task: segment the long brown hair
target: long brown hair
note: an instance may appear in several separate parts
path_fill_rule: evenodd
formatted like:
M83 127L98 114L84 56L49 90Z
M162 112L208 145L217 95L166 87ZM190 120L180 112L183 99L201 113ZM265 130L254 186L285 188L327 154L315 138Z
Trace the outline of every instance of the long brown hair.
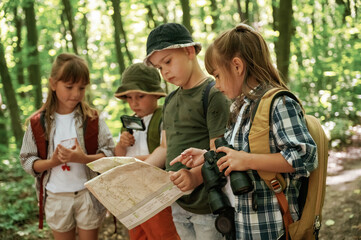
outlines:
M66 82L76 83L81 82L85 85L89 85L90 81L89 69L85 60L78 56L70 53L63 53L58 55L52 65L52 67L48 87L48 93L47 98L45 102L40 109L39 109L29 117L29 119L33 116L40 112L45 111L46 136L47 139L49 136L49 131L51 124L51 117L55 112L57 108L58 104L58 100L56 94L56 92L51 89L50 83L50 79L55 83L59 81ZM83 99L78 105L82 111L83 119L83 123L88 116L91 120L97 115L97 111L89 106Z
M211 45L207 48L205 56L205 66L208 73L212 74L217 66L218 67L226 72L229 72L231 62L234 57L238 57L243 60L246 69L240 96L236 99L234 111L237 115L245 96L251 99L255 99L261 96L268 88L276 87L288 89L288 88L282 79L278 71L274 66L272 62L270 53L267 45L261 34L248 25L242 23L237 26L220 34ZM250 91L250 79L254 79L259 85L257 92Z

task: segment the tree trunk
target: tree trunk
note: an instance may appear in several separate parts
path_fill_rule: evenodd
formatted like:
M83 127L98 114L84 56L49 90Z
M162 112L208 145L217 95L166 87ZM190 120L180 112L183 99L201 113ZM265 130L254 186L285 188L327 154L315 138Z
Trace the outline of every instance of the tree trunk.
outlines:
M59 25L59 31L63 36L64 41L65 39L65 46L64 46L66 50L64 51L69 52L70 52L69 49L68 45L68 41L66 37L67 33L67 32L66 28L67 29L65 21L65 17L64 14L65 16L64 10L60 15L61 23L63 24Z
M126 54L128 58L130 63L132 63L133 58L132 55L129 50L127 46L127 44L128 46L127 35L124 29L123 24L122 18L120 12L120 7L118 12L119 14L119 24L120 30L123 36L124 47L126 52ZM117 6L119 7L119 5Z
M5 123L7 123L6 119L4 115L4 110L0 109L0 137L1 135L0 142L0 153L3 154L7 152L8 152L8 147L9 143L8 136L8 131L6 126L7 124ZM3 104L1 100L1 94L0 97L0 104Z
M120 13L120 9L119 4L120 6L120 1L118 0L112 0L113 9L114 9L112 17L113 18L114 26L114 35L115 45L117 57L117 61L119 65L119 72L121 76L122 74L125 69L124 56L121 48L120 37Z
M212 31L215 31L217 27L217 21L219 18L219 16L218 12L219 12L217 7L217 3L216 0L211 0L211 14L213 22L211 26L212 27Z
M16 46L14 49L14 56L16 64L15 66L15 70L17 77L17 81L20 86L24 85L25 84L24 75L23 61L22 52L22 48L21 44L22 40L22 36L21 32L22 26L22 19L17 14L18 8L14 6L14 22L16 30L16 34L17 38L16 42ZM23 99L25 97L25 93L21 91L20 95Z
M72 38L71 42L72 40L73 49L75 54L78 55L78 51L77 40L74 28L72 12L72 8L71 4L69 0L62 0L64 7L64 11L67 18L68 24L68 29L70 32Z
M148 10L147 15L147 24L149 29L152 29L158 26L158 24L154 17L153 9L152 8L150 4L146 4L145 7ZM151 24L152 23L154 24Z
M246 0L245 3L246 4L245 9L246 7L244 17L245 17L245 21L248 21L248 24L250 24L250 19L249 6L250 0ZM253 5L256 10L257 8L257 3L253 3L255 4ZM256 12L255 10L254 12Z
M161 11L158 6L157 3L154 3L154 6L159 16L160 15L163 19L163 23L167 23L167 13L166 15L167 10L166 7L164 11Z
M192 29L190 21L191 21L190 8L189 4L189 0L180 0L183 14L183 21L182 21L184 26L188 29L191 34L193 33L193 29Z
M240 22L247 22L249 25L249 0L245 1L245 11L242 11L242 8L240 0L237 0L236 3L237 3L237 7L238 13L240 17Z
M40 108L42 104L42 96L41 79L40 68L39 55L37 47L38 39L38 32L37 32L35 15L34 6L34 0L30 0L25 3L24 8L26 18L27 36L27 40L29 51L28 61L30 62L28 68L29 82L33 85L35 94L35 107Z
M273 5L274 13L274 17L276 17L274 20L274 25L276 32L278 29L279 35L278 39L275 44L277 60L277 66L285 81L288 82L288 73L290 53L290 47L293 30L292 32L292 18L293 20L292 0L280 0L279 9L277 9L277 6Z
M5 54L3 45L0 42L0 74L1 78L7 103L7 107L10 113L11 125L13 133L15 137L16 144L20 149L22 142L23 132L21 122L20 120L19 109L16 98L16 94L13 87L10 76L7 66L5 58Z
M92 69L92 63L91 59L89 55L88 40L88 34L87 32L88 28L88 24L89 22L87 18L88 9L86 12L82 12L83 17L81 26L83 37L84 35L83 40L84 48L86 52L85 56L88 63L90 69ZM84 0L82 8L87 9L87 1L85 1Z

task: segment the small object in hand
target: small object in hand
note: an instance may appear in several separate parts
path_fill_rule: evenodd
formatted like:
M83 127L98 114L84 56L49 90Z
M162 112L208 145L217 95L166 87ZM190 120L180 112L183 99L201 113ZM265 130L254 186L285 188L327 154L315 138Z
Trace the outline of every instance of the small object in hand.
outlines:
M63 146L69 149L71 149L74 145L75 147L75 144L76 138L73 138L69 139L63 140L59 143ZM62 170L65 171L70 171L70 166L68 166L65 162L63 166L62 164Z
M65 171L70 171L70 166L68 166L65 162L63 166L62 164L62 170Z
M75 147L75 144L76 138L73 138L69 139L63 140L59 143L66 148L71 149L74 145Z

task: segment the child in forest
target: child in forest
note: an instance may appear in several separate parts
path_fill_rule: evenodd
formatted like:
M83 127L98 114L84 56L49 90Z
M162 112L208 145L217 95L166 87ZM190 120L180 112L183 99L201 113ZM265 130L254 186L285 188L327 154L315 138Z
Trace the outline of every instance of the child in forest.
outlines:
M144 123L145 129L144 131L134 129L132 134L127 131L122 131L118 142L115 148L115 155L120 156L131 156L143 160L160 144L161 130L162 111L157 102L160 97L167 96L160 85L161 80L158 72L155 68L146 66L142 63L136 63L127 68L122 75L122 84L115 93L115 97L126 100L130 107L134 112L136 117L141 118ZM129 233L130 240L175 240L180 239L175 228L170 207L168 207L145 222L130 230Z
M85 187L84 183L98 175L88 168L86 164L102 157L113 156L114 142L111 134L105 122L98 117L97 111L89 106L84 99L86 87L90 83L89 70L85 60L73 54L63 53L58 55L53 64L49 81L49 91L46 101L41 108L30 117L30 123L24 136L20 156L21 164L25 171L36 178L36 189L39 199L40 223L42 228L42 213L45 209L46 220L53 233L54 239L75 239L77 227L78 238L83 240L98 239L98 230L104 218L106 210Z
M253 182L254 190L243 195L235 196L235 212L236 234L237 239L286 239L282 216L278 202L275 195L267 186L258 174L257 170L282 173L288 185L284 191L288 201L290 213L294 221L300 219L300 214L297 200L301 184L300 177L307 177L317 166L317 147L307 128L302 110L298 102L287 96L278 97L274 102L270 117L270 154L256 154L250 153L248 138L251 124L250 117L257 101L270 88L287 88L272 63L268 47L262 36L248 25L242 24L221 34L209 47L206 52L205 61L207 71L216 78L216 87L234 101L231 107L232 111L228 130L225 135L229 144L233 145L235 150L225 147L219 147L216 152L225 152L226 156L219 159L217 163L220 171L225 171L226 176L233 171L247 171ZM203 163L203 154L206 150L192 148L185 151L170 164L181 162L189 166L196 166Z
M185 195L172 204L173 219L181 239L202 239L207 240L222 239L222 235L214 227L216 216L212 214L207 199L207 193L204 187L201 172L201 166L191 169L179 163L172 166L168 163L189 147L195 147L207 149L214 149L214 140L224 134L229 112L229 101L223 94L213 87L210 89L209 93L205 93L213 80L202 71L197 59L197 55L201 49L201 45L193 41L189 32L183 25L175 23L168 23L159 26L151 31L147 40L147 56L144 60L146 64L158 68L164 79L178 87L171 95L166 98L163 110L163 128L161 145L145 160L149 163L161 167L165 167L167 171L171 171L170 179L184 192L193 190L190 194ZM208 105L207 114L204 110L203 104ZM204 100L205 94L208 100Z

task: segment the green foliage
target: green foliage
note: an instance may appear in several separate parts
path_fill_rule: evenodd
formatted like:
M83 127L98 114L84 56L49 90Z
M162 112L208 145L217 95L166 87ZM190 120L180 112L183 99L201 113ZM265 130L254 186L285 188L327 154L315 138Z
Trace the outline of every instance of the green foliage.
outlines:
M294 2L294 35L292 40L289 76L291 89L300 95L308 112L318 115L324 126L334 126L333 122L337 119L350 120L352 126L360 123L361 96L360 75L361 58L359 53L361 48L360 22L356 13L360 6L353 0L345 2L341 1L331 2L324 0L304 1ZM117 135L120 126L119 115L132 113L126 104L114 98L113 94L121 82L114 50L114 29L111 15L113 9L110 1L71 1L74 19L74 24L80 55L88 61L91 72L92 91L89 99L98 110L102 111L113 134ZM7 63L17 94L17 100L22 112L22 123L35 110L33 88L27 81L27 67L32 61L26 56L30 51L26 44L26 33L24 22L20 36L22 41L18 43L18 37L14 23L14 10L17 6L17 17L24 21L24 13L21 7L26 1L15 1L5 0L0 3L1 28L0 38L6 48ZM176 1L145 1L131 0L120 4L123 25L127 36L127 44L131 53L135 57L134 62L142 61L145 56L145 44L147 36L153 27L164 22L182 22L182 15L180 3ZM35 9L39 34L38 50L40 55L43 92L45 97L52 62L57 54L68 51L72 52L71 37L63 11L63 6L58 1L51 0L47 1L35 1ZM212 11L211 2L191 0L191 21L194 39L203 44L204 50L218 33L235 25L240 19L235 1L224 0L216 2L216 7L222 11ZM274 45L279 33L273 30L272 5L278 2L268 0L264 1L249 1L249 14L247 22L259 30L267 41L274 57ZM26 82L22 84L16 81L18 71L17 64L21 58ZM331 134L333 129L327 128L331 140L346 142L348 135ZM5 109L4 116L7 128L10 124L8 114ZM200 52L199 57L202 66L205 51ZM22 48L21 52L14 52L19 43ZM245 10L246 2L241 2L241 7ZM217 21L216 28L212 28L214 21ZM20 93L26 94L20 98ZM10 134L12 129L6 129ZM1 85L0 93L3 97ZM350 4L346 10L346 4ZM149 14L151 10L153 18ZM6 101L2 107L6 107Z
M25 173L20 164L17 156L18 152L13 152L3 156L3 160L0 160L0 239L45 239L49 231L38 231L37 220L38 212L36 196L34 185L34 178L28 174ZM48 229L47 225L44 229Z
M360 68L361 60L360 56L361 42L361 22L357 20L357 16L348 16L344 17L344 7L335 3L328 3L324 1L320 1L316 6L311 2L307 2L296 6L295 17L298 21L295 21L295 34L292 47L294 54L290 65L291 83L291 89L299 93L299 95L305 102L305 106L308 113L314 114L320 118L331 141L331 147L341 147L347 145L350 139L350 134L348 130L350 127L361 123L361 73Z

